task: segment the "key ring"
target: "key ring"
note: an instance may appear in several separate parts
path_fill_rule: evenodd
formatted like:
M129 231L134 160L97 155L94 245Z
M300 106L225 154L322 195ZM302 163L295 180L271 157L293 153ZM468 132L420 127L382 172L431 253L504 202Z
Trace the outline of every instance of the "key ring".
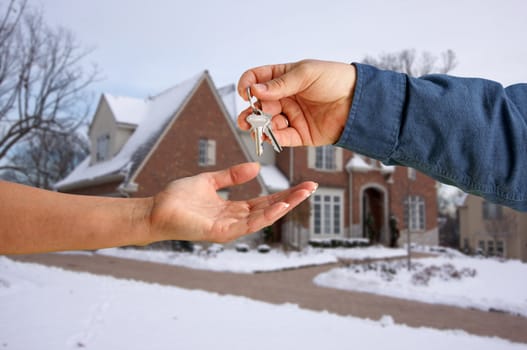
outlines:
M247 94L250 105L250 106L255 114L262 114L262 110L256 107L255 104L259 102L259 101L256 97L256 101L257 102L253 103L253 97L251 94L250 87L247 87Z

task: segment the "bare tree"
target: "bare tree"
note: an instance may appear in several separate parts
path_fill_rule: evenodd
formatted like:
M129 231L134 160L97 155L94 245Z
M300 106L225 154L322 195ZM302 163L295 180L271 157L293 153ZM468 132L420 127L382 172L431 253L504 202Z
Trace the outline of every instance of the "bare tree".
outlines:
M376 58L369 56L364 58L363 63L372 65L381 69L385 69L404 73L413 77L434 73L447 73L453 69L457 65L455 53L451 50L447 50L440 54L440 58L429 52L425 51L418 55L414 49L406 49L401 51L393 53L385 53ZM407 262L409 271L411 268L411 233L407 223L406 225ZM411 194L411 181L407 181L406 196L408 199ZM410 207L410 201L404 204L409 214L413 211Z
M382 54L377 58L366 56L362 62L383 69L391 70L407 74L411 76L420 76L432 73L447 73L453 69L457 65L455 53L451 50L447 50L441 53L440 58L426 51L422 52L421 55L417 55L415 49L406 49L399 52Z
M6 180L46 189L51 189L55 183L66 176L73 170L74 166L86 157L89 151L89 146L88 142L84 136L78 132L66 134L60 132L59 134L46 131L39 131L31 138L25 142L17 146L18 149L10 159L13 165L4 171L2 177Z
M0 5L0 45L0 159L3 165L0 169L16 169L17 165L11 162L17 159L12 153L25 147L15 147L36 136L39 144L43 135L67 135L74 132L88 113L90 100L86 88L98 79L98 69L94 66L87 71L82 61L90 52L81 48L71 32L63 28L52 28L45 23L41 12L27 6L27 0L11 0L5 5ZM4 165L10 159L11 164Z

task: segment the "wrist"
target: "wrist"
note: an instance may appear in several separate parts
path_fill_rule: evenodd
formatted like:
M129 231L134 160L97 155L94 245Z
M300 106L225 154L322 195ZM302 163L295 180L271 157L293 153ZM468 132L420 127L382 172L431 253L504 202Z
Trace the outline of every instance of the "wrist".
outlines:
M154 202L153 197L145 197L147 198L131 199L133 207L131 216L129 223L131 232L134 232L133 237L133 245L137 245L142 246L150 244L160 240L158 237L155 237L155 233L152 227L151 215Z

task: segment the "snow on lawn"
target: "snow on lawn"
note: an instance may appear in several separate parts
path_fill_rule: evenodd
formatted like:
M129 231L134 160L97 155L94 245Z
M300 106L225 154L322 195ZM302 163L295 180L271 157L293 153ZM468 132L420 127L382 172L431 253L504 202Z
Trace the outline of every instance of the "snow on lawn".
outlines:
M379 322L300 309L294 305L274 305L234 296L222 296L206 292L185 290L178 288L66 271L34 264L15 262L0 256L0 348L5 349L129 349L256 349L355 349L384 350L388 348L429 350L438 349L527 349L525 344L512 343L501 339L470 335L461 331L442 331L426 328L415 328L394 324L390 316L384 316Z
M495 259L464 257L438 257L412 260L416 265L413 271L409 272L404 261L357 265L344 268L336 268L316 276L314 280L317 285L347 290L359 291L430 303L445 304L468 308L475 308L485 310L497 310L527 316L527 264L516 261L499 261Z
M282 251L274 249L267 253L260 253L254 250L244 253L238 252L232 249L228 249L209 255L201 251L197 253L186 253L182 252L113 248L98 250L97 254L107 255L125 258L182 266L190 268L218 271L226 271L240 273L249 273L267 271L271 271L323 264L334 263L339 259L358 260L399 256L406 256L406 251L402 249L391 249L380 247L353 248L349 249L342 248L328 249L318 249L310 248L300 252L290 252L286 254Z

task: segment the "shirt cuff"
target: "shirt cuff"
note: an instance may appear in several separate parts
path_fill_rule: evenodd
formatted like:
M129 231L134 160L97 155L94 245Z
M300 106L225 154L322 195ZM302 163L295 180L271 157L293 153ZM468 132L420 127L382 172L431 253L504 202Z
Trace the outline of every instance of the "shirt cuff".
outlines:
M357 80L352 104L346 125L336 145L382 161L390 164L390 158L397 145L402 115L406 85L406 75L399 73L380 70L372 66L363 64L353 63L357 70Z

